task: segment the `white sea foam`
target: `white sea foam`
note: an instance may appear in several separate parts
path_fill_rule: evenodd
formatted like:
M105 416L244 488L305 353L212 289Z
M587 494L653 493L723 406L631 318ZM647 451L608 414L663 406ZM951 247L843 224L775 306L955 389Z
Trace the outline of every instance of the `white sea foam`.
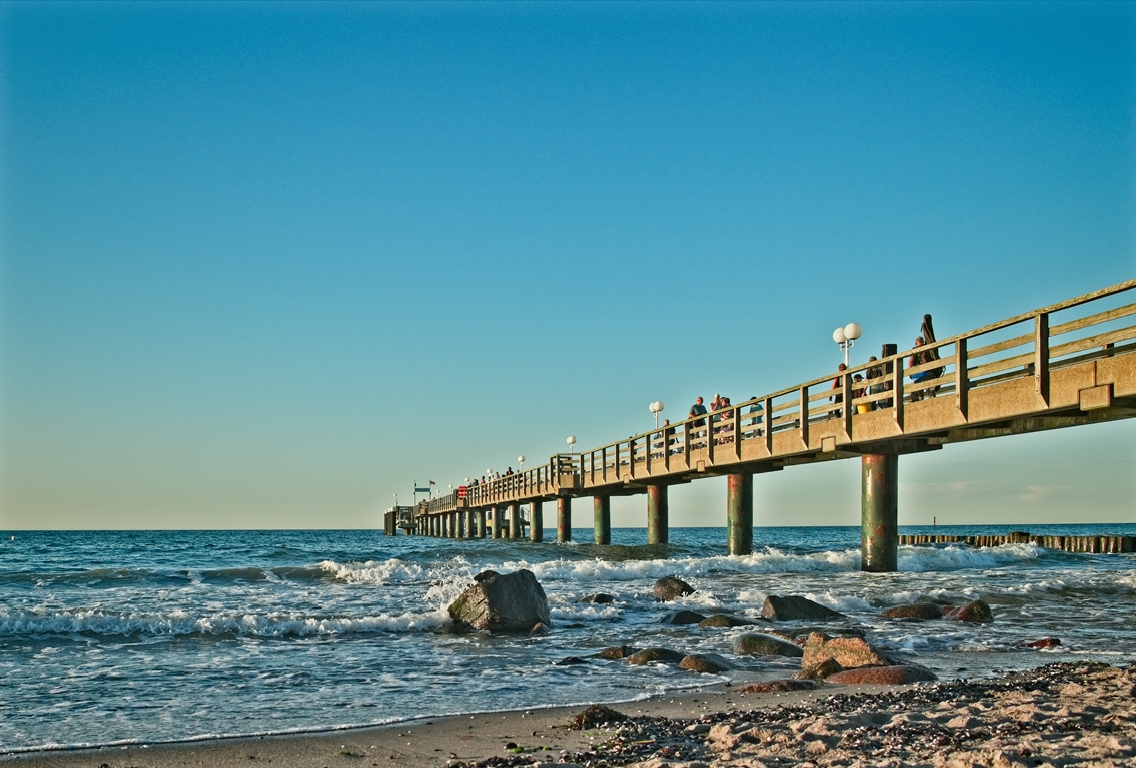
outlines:
M93 610L78 610L59 612L16 611L0 608L0 635L46 636L64 634L90 634L104 636L134 636L227 635L265 637L298 637L434 630L443 626L448 618L438 610L423 614L379 615L354 617L306 616L296 613L267 615L229 612L193 616L178 608L165 615L111 614Z
M414 563L407 563L397 558L383 561L374 561L341 563L331 560L321 561L318 565L324 572L332 575L335 579L349 583L376 584L384 584L392 582L416 582L424 579L425 571L421 565Z
M961 545L949 545L940 547L924 546L903 546L899 548L898 564L900 571L920 572L937 571L951 571L963 569L1000 567L1035 560L1045 550L1031 543L1023 543L987 548L971 548Z

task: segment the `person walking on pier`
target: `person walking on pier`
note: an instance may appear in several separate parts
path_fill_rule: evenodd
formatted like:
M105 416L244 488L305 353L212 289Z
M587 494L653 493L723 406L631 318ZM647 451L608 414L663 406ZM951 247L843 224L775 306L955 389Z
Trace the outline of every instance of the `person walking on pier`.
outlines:
M909 357L909 369L917 366L932 362L938 357L933 357L931 351L918 349L925 346L925 340L923 336L918 336L915 340L916 353ZM942 369L934 369L919 372L911 375L912 383L919 384L937 377ZM915 401L922 400L925 394L933 396L935 389L922 389L912 392L910 400Z
M843 403L843 375L834 378L831 389L837 392L829 398L835 406ZM839 417L843 410L839 408L830 412L829 415L835 417ZM842 375L847 369L847 365L841 363L837 369Z
M703 403L703 399L700 395L696 400L696 403L691 407L688 418L694 418L699 416L703 416L707 414L707 408ZM691 423L691 428L699 428L706 425L706 419L699 419ZM694 436L700 436L700 433L696 432Z
M866 379L870 382L876 379L881 379L884 375L884 370L882 366L877 365L868 368L865 373ZM887 391L887 383L883 380L869 384L867 392L873 396ZM884 407L879 400L868 404L868 410L874 410L878 408ZM879 359L875 356L870 356L868 363L876 362Z
M749 424L752 427L757 427L762 421L762 413L764 410L763 404L759 402L755 402L750 407L748 411L751 417ZM765 435L763 428L757 428L756 430L745 434L746 438L757 436L758 437ZM757 401L757 396L751 396L750 401Z

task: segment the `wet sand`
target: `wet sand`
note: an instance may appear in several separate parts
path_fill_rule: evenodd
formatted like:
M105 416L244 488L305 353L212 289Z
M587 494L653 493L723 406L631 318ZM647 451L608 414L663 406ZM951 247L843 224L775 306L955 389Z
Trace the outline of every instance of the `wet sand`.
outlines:
M629 719L576 731L570 726L585 706L439 718L382 727L293 735L201 741L159 745L24 753L0 757L0 765L45 768L90 768L234 766L263 765L332 768L351 766L497 766L538 764L678 766L740 767L907 766L1020 768L1136 765L1136 668L1086 664L1057 664L989 680L898 686L827 686L815 691L751 694L727 685L644 701L609 705Z

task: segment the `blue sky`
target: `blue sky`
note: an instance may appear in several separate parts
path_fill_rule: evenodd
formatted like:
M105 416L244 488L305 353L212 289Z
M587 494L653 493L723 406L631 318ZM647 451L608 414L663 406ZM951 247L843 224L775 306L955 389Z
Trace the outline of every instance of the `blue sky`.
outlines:
M530 466L561 450L569 433L585 448L641 431L652 423L646 404L660 397L679 418L696 396L762 394L822 375L839 361L830 329L854 319L866 329L857 353L913 337L926 311L942 337L1134 277L1136 264L1136 6L1129 4L663 4L283 4L0 4L0 527L367 527L417 479L446 485L527 454ZM1136 427L1122 423L958 446L901 461L901 523L1132 521ZM757 477L757 524L858 524L859 467L850 461ZM716 479L674 490L671 515L676 524L724 525L724 489ZM618 501L615 525L642 525L644 500Z

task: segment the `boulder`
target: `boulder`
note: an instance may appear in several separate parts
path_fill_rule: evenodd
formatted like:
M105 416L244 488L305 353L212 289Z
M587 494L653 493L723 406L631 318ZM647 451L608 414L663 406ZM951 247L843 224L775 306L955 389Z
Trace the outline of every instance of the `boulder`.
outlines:
M1045 637L1037 640L1025 643L1025 647L1037 649L1053 647L1061 645L1061 641L1055 637Z
M730 663L724 658L717 654L692 654L684 657L681 661L679 665L681 669L706 673L714 673L726 671L731 668Z
M940 605L928 602L915 603L893 606L885 610L882 615L886 618L913 621L920 621L938 619L942 618L942 609Z
M585 659L574 656L569 656L555 662L555 665L560 666L579 665L588 663Z
M827 659L834 659L845 669L869 666L888 666L895 662L884 652L872 646L863 639L855 637L842 637L830 638L822 633L813 632L807 639L803 650L802 669L808 669Z
M684 610L664 616L661 622L667 624L682 625L699 624L707 617L694 611Z
M773 635L753 633L745 633L736 638L732 646L732 651L737 654L766 656L767 655L777 655L791 657L802 657L804 652L802 648L793 643Z
M964 604L944 614L945 618L962 622L977 623L987 623L993 621L993 615L990 607L984 600L978 599Z
M843 615L805 597L792 595L788 596L769 595L764 604L762 614L763 618L775 621L818 620L823 620L844 618Z
M819 686L815 680L805 679L782 679L751 684L743 687L738 692L743 693L760 693L787 692L809 690L816 690Z
M686 582L674 576L667 576L657 580L654 585L653 593L656 601L669 601L681 596L691 594L695 592L694 588Z
M509 574L500 574L494 571L485 571L475 577L475 584L464 591L446 610L456 626L496 632L531 632L537 624L551 625L546 594L533 573L525 568Z
M900 685L921 682L932 682L938 679L930 670L918 666L896 665L868 667L847 670L833 674L827 678L828 682L840 684L867 684Z
M606 604L611 603L615 600L612 595L605 593L597 593L585 596L580 598L579 602L585 603Z
M810 680L814 681L826 679L835 673L843 671L843 668L835 659L829 658L807 667L802 666L801 670L795 675L795 679L800 680Z
M662 647L652 647L637 652L626 658L629 664L642 665L654 662L673 663L680 663L685 656L685 654Z
M627 658L636 653L639 649L626 645L605 648L596 655L602 658L611 659L622 659Z
M755 624L755 622L740 618L723 614L715 614L699 622L698 626L704 628L732 627L743 626L750 626Z

